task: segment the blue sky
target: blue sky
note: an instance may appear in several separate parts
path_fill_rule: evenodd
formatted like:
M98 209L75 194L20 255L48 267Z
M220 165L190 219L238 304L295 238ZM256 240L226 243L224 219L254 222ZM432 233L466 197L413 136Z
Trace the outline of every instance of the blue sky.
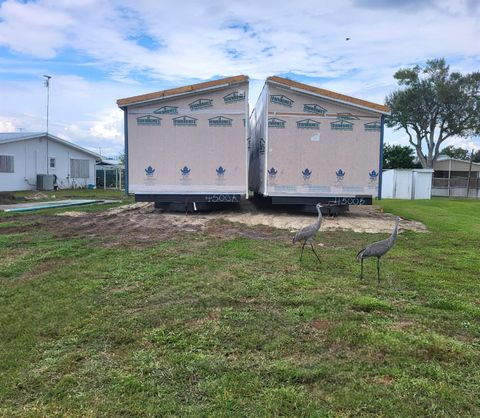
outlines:
M123 140L122 112L116 106L116 99L231 75L244 74L251 76L250 102L253 106L267 76L282 75L292 79L379 103L396 87L393 75L398 68L424 63L427 59L444 57L452 69L464 72L478 71L480 67L480 0L340 0L335 2L302 0L283 4L277 1L245 0L241 2L207 1L202 2L185 0L180 3L162 1L50 0L26 1L0 0L0 131L44 131L46 94L42 81L42 74L51 74L50 132L102 154L114 156L122 152ZM480 147L478 139L452 138L448 144L467 147ZM386 142L407 144L405 133L387 131Z

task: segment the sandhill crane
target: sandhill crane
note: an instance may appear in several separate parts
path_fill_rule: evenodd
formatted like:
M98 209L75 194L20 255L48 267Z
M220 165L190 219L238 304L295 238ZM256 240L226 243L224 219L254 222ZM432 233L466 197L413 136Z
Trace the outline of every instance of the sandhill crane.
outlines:
M397 234L399 222L403 218L397 217L393 231L389 238L370 244L358 252L357 257L357 261L361 261L361 272L360 279L363 279L363 262L364 258L373 257L377 257L377 282L380 283L380 258L388 252L393 246L395 242Z
M322 205L319 203L315 206L318 212L318 216L317 220L313 223L303 228L297 232L292 241L293 244L300 241L303 241L302 249L300 259L301 262L303 254L304 248L308 240L312 250L316 256L320 263L321 261L318 255L314 249L312 242L312 240L316 233L320 228L322 220L322 216L321 209Z

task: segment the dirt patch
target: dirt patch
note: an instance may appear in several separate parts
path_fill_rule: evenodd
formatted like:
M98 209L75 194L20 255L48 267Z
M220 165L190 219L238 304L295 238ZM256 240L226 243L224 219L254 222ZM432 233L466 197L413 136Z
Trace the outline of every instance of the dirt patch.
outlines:
M136 203L115 208L99 213L89 213L78 211L69 211L61 213L56 216L44 217L45 225L54 235L59 237L78 236L97 238L100 246L117 246L121 245L134 246L141 246L150 245L154 242L178 237L183 234L204 233L215 238L224 239L241 236L257 239L263 239L272 238L279 235L278 231L263 227L251 227L247 225L235 225L214 213L204 214L163 213L154 209L152 204L145 203Z
M397 322L396 322L390 326L390 329L396 331L401 331L412 328L413 327L416 325L414 321L408 320L401 320Z
M328 320L324 320L318 319L311 322L311 326L317 330L323 331L327 331L331 329L333 326L332 322Z
M377 376L372 379L372 380L375 384L383 386L391 386L393 383L394 385L395 380L393 377L389 376Z
M49 260L38 263L33 269L21 275L16 281L20 283L24 283L29 281L41 275L46 272L54 270L61 266L64 266L70 262L63 260Z
M21 217L25 225L4 228L1 232L10 233L26 232L34 229L45 229L55 237L83 237L96 239L97 245L110 247L115 246L147 246L159 241L180 237L184 235L201 233L219 239L229 239L235 237L245 237L255 239L271 239L287 242L291 241L292 233L314 221L315 215L258 210L250 204L238 211L183 214L185 213L169 213L156 210L151 203L136 203L110 209L104 212L89 213L80 211L67 211L54 215L28 215ZM325 217L322 223L321 231L331 231L352 230L357 232L382 233L390 233L394 223L394 216L382 212L372 207L354 207L346 214L335 218ZM409 221L401 221L400 230L411 230L419 232L426 232L425 226L419 222Z
M50 197L45 194L40 192L36 193L29 194L24 196L24 199L28 201L36 201L49 198ZM55 196L51 196L51 198L55 199Z

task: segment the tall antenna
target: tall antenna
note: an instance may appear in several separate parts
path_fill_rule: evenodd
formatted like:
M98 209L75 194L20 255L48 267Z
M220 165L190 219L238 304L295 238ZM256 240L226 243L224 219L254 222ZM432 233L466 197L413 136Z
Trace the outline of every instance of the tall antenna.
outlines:
M49 121L49 93L50 79L53 78L49 75L43 75L44 79L45 77L44 85L47 89L47 98L46 117L47 115L46 122L46 144L47 164L47 173L45 174L49 174L49 164L50 166L48 147L48 141Z

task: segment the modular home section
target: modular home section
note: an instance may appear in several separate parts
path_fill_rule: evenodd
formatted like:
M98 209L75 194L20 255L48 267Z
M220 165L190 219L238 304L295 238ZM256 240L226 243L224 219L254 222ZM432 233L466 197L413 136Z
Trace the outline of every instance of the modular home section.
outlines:
M367 204L379 195L381 176L381 153L383 137L383 118L390 113L388 107L278 77L269 77L266 82L250 120L252 134L250 150L250 187L254 192L271 197L274 203L311 203L318 201L357 204Z
M118 104L125 112L125 127L128 186L128 191L135 194L137 200L163 202L235 202L244 196L248 196L247 166L248 162L247 137L248 103L248 76L236 76L204 83L118 100Z

